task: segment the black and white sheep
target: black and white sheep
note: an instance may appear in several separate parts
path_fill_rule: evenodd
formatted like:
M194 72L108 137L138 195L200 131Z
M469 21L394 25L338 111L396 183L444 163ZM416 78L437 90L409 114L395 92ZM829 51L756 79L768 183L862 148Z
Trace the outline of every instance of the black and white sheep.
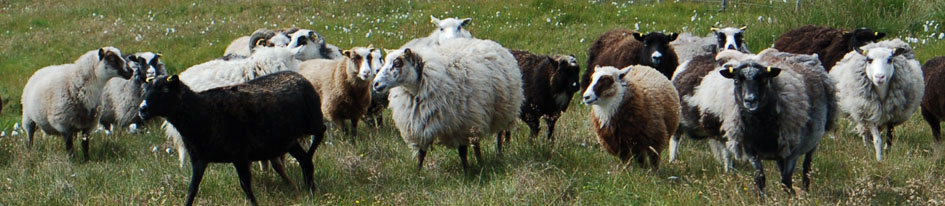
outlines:
M45 67L36 71L30 78L25 86L22 94L21 103L23 108L22 119L22 125L26 130L28 137L27 147L31 147L34 133L37 127L43 130L46 134L59 135L64 139L66 148L70 155L73 155L73 141L75 134L82 131L82 150L87 160L89 156L89 134L98 125L95 111L99 104L102 91L106 83L113 77L130 78L131 72L126 69L125 62L119 50L113 47L104 47L99 49L86 52L73 63Z
M636 65L620 69L609 66L595 68L589 88L583 93L583 102L590 105L592 109L591 115L592 125L602 146L611 154L626 162L633 158L642 166L648 165L658 170L660 155L670 137L677 129L679 118L679 99L675 89L670 81L658 71L647 66Z
M299 162L308 189L313 189L313 169L312 157L315 149L321 142L325 129L319 107L312 107L319 104L319 97L309 82L296 72L278 72L258 78L242 84L196 92L174 76L166 78L159 78L150 83L144 100L141 104L139 110L142 117L160 116L176 126L190 155L193 174L186 201L186 205L192 205L200 185L205 170L209 163L232 163L236 169L242 189L252 204L257 205L252 189L250 165L252 161L267 160L278 157L288 152ZM315 135L308 152L299 145L297 139L308 135Z
M544 119L547 128L545 137L553 141L553 134L556 121L569 106L572 95L579 90L580 68L575 57L571 55L557 55L553 56L537 55L526 51L516 50L510 50L516 59L522 74L525 98L519 117L529 126L532 136L536 136L541 131L539 119Z
M373 90L389 91L390 108L396 125L400 131L402 138L415 153L418 159L418 168L422 168L425 155L435 141L442 145L458 148L460 159L464 169L468 168L466 159L467 145L472 145L477 159L481 162L481 153L479 147L480 136L498 133L512 128L523 101L522 77L515 59L508 50L493 41L468 38L457 38L443 43L441 46L418 49L406 48L388 52L385 63L373 81Z
M458 19L454 18L439 19L431 15L431 23L438 27L426 37L419 38L409 41L399 48L401 49L408 48L414 48L415 50L419 47L425 47L441 45L447 40L457 38L473 38L469 31L466 28L472 20L471 18Z
M668 45L677 38L679 34L673 33L668 35L657 32L652 32L648 34L643 34L636 31L618 29L609 31L601 35L590 48L588 54L587 68L581 79L581 84L582 92L587 89L588 84L596 66L610 66L621 68L632 65L646 65L658 70L667 78L671 78L674 71L679 64L674 49Z
M346 57L339 59L318 59L310 60L300 63L299 73L311 82L321 98L321 110L325 118L336 126L341 127L344 132L353 136L357 136L357 123L365 113L371 102L372 97L370 93L371 82L374 77L374 68L380 68L380 57L373 46L367 47L356 47L343 52ZM350 121L350 127L346 126L345 121Z
M224 56L250 56L256 47L286 47L290 48L305 47L295 57L301 61L312 59L333 59L341 57L340 50L335 46L330 44L326 44L324 37L316 32L307 29L287 28L288 29L277 30L259 29L250 36L239 37L230 44L224 52Z
M925 86L925 92L921 104L921 113L925 121L929 124L932 134L936 141L940 141L941 137L941 128L940 124L941 120L945 119L945 88L945 61L945 56L940 56L928 60L922 67L922 71L924 76Z
M98 110L99 114L99 124L109 131L119 128L123 128L128 127L129 133L135 133L137 129L146 120L138 117L138 107L144 96L144 90L147 86L145 81L159 76L167 76L167 71L160 59L161 55L150 52L139 52L125 57L126 65L132 72L132 77L128 80L117 78L110 79L104 88L101 100L101 105Z
M813 154L824 134L835 129L835 120L838 112L833 81L823 69L817 56L782 52L772 49L766 49L757 55L740 53L736 51L724 51L718 54L716 58L723 66L704 78L690 101L703 105L707 102L726 102L715 107L702 108L718 115L722 121L720 128L728 139L743 150L746 157L752 164L755 169L755 181L759 195L763 195L766 181L761 159L776 160L780 170L783 185L788 193L793 194L792 175L796 164L801 155L805 156L803 163L803 190L809 188L811 165Z
M872 140L877 160L882 161L884 147L891 146L893 139L893 131L894 127L907 121L919 106L924 93L925 84L920 64L916 59L911 46L897 39L868 44L849 53L830 71L830 75L837 81L837 94L840 107L850 120L857 125L856 130L862 136L864 141ZM883 128L887 131L885 146L881 137Z
M706 55L713 55L723 50L736 50L745 53L750 53L744 40L747 26L744 26L739 28L731 27L717 28L713 27L709 29L713 32L705 37L695 36L689 33L683 33L679 35L675 41L670 42L670 46L672 46L678 57L678 61L681 65L697 56Z
M817 54L824 67L828 72L848 53L861 46L878 41L887 35L882 32L875 32L867 28L856 29L851 32L845 32L837 29L812 25L806 25L787 32L778 37L774 44L774 48L784 52L803 54Z
M389 103L388 98L388 92L379 92L372 89L370 91L371 98L371 102L364 115L363 120L371 125L378 126L383 124L383 119L382 114L385 108L387 108ZM379 49L374 51L371 55L379 58L377 62L371 64L377 66L371 74L373 79L373 77L379 70L383 64L384 56L381 50Z

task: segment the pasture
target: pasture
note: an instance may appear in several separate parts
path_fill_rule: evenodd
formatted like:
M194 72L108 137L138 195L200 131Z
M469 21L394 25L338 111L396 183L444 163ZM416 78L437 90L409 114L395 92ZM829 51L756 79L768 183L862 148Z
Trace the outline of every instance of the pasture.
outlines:
M945 2L934 0L842 0L805 1L799 12L794 12L794 1L747 0L731 1L728 10L721 12L717 1L565 1L561 0L405 1L368 0L358 1L91 1L7 0L0 3L0 96L4 101L0 124L0 205L176 205L184 202L191 174L189 163L179 169L176 152L157 123L147 126L147 132L132 135L121 133L92 135L88 162L77 149L76 159L68 157L60 137L38 135L31 150L26 148L26 137L19 131L14 135L14 125L20 121L20 94L30 75L43 66L68 63L87 51L108 45L117 47L125 54L141 51L161 52L169 73L176 74L193 65L219 57L230 41L260 28L298 27L314 30L325 36L327 42L345 49L371 44L381 48L395 49L410 39L426 36L433 28L429 16L474 18L468 29L475 37L494 40L506 47L544 54L574 54L584 68L588 48L600 33L621 27L643 31L689 32L704 36L712 25L732 26L747 25L746 41L754 53L770 46L779 34L807 23L840 28L868 27L911 43L920 61L945 54ZM735 161L733 172L723 173L721 163L713 159L705 141L683 140L677 161L669 164L665 153L659 171L626 166L601 149L588 121L590 109L574 97L571 108L558 120L555 142L529 137L527 127L520 121L502 155L496 154L494 137L482 137L484 162L470 161L472 172L464 174L455 150L437 146L428 154L423 171L417 171L414 158L387 113L385 124L377 127L361 124L358 137L341 137L340 131L329 131L334 137L315 153L315 191L311 193L297 185L287 185L273 172L253 169L255 194L262 205L326 205L331 204L432 205L762 205L756 195L752 167L745 161ZM896 141L883 162L875 161L872 146L865 145L846 120L842 120L835 139L824 138L814 157L811 189L792 197L782 191L776 165L765 161L768 186L764 203L808 205L940 205L945 204L945 147L934 140L918 113L896 130ZM232 164L210 164L196 199L198 205L247 205ZM286 164L291 178L300 183L302 175L297 163ZM797 170L794 180L797 188L801 174Z

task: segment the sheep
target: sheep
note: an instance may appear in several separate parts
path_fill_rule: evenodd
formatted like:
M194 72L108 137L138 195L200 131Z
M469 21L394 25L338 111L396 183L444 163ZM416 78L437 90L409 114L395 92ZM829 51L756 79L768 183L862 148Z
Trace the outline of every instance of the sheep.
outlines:
M139 125L146 121L137 115L137 108L143 98L144 94L145 81L159 76L163 76L167 75L167 71L160 59L161 55L150 52L139 52L125 57L126 64L132 72L132 78L128 80L117 78L113 78L109 80L104 88L101 98L101 105L98 110L99 114L99 124L109 131L113 130L115 125L119 128L129 127L129 133L135 133Z
M875 32L867 28L863 28L857 29L851 32L845 32L837 29L812 25L806 25L787 32L778 37L774 44L774 48L784 52L803 54L817 54L825 69L829 72L836 64L840 60L848 53L859 47L869 43L873 43L883 38L886 34L882 32Z
M365 112L371 102L370 89L374 68L380 67L380 57L372 45L368 47L356 47L343 52L346 58L334 60L315 59L300 63L299 73L311 82L321 97L321 109L324 117L335 125L340 126L346 134L357 135L357 123ZM350 128L345 125L345 119L351 122Z
M919 62L915 59L915 55L908 44L898 39L868 44L849 53L834 67L838 68L830 71L830 75L837 80L837 94L840 107L849 119L857 125L856 130L866 143L872 137L876 160L882 161L883 149L892 145L894 127L907 121L918 107L924 94L925 83ZM886 142L884 146L881 131L886 128Z
M672 33L668 35L657 32L652 32L648 34L643 34L635 31L618 29L609 31L601 35L589 50L586 70L582 77L581 84L582 92L585 91L596 66L613 66L619 68L637 64L649 66L658 70L667 78L671 78L671 76L678 65L677 57L673 48L669 46L669 42L673 41L678 37L678 33Z
M945 90L941 89L944 85L943 79L945 79L945 56L940 56L928 60L922 67L922 71L925 83L924 93L921 104L921 113L924 119L930 126L932 134L936 141L940 141L940 135L941 131L940 122L945 116Z
M256 31L250 36L239 37L230 44L224 52L224 56L250 56L257 46L272 47L287 47L291 48L304 47L295 57L301 61L313 59L335 59L341 57L340 52L336 46L330 44L326 44L323 36L311 30L294 28L286 28L288 29L276 30L260 29Z
M539 131L540 118L545 120L547 130L545 136L552 141L555 123L562 113L568 108L572 95L579 90L580 68L575 57L571 55L557 55L553 56L537 55L526 51L516 50L510 50L516 59L523 78L523 90L525 97L519 116L528 126L532 136L538 135Z
M722 120L721 129L726 137L742 150L755 169L755 183L758 190L759 197L763 197L766 183L762 159L777 161L785 190L790 194L795 194L792 184L793 171L800 156L805 155L802 168L803 189L808 190L810 182L810 170L814 152L823 136L834 129L838 110L836 102L834 82L823 69L816 55L795 54L766 49L757 55L745 54L735 51L723 51L715 57L723 66L704 78L690 101L704 104L708 102L724 102L713 107L706 107L707 112L715 112Z
M299 162L307 188L314 189L312 157L315 149L321 142L326 129L319 108L310 106L319 104L319 97L310 83L297 73L284 71L271 74L240 84L207 90L199 93L192 89L175 75L167 78L159 78L150 83L144 100L139 107L140 115L144 118L155 116L164 117L177 128L182 135L184 144L191 155L192 175L186 205L192 205L207 166L209 162L232 163L237 171L241 187L253 206L257 204L252 190L250 165L251 161L267 160L278 157L288 152ZM297 139L308 135L314 135L313 143L307 152L299 144Z
M727 139L723 138L720 130L721 120L717 114L703 112L703 107L711 107L724 102L720 101L710 101L705 105L694 104L689 101L694 94L695 88L702 84L706 76L712 74L719 65L716 61L714 55L700 55L680 65L673 77L672 82L678 92L681 106L681 115L680 123L676 132L670 140L669 145L669 162L673 162L676 158L679 142L684 134L688 135L690 138L699 140L709 138L709 143L715 158L723 163L723 168L727 173L731 167L731 157L741 156L736 151L728 150L726 146L729 143Z
M709 29L713 32L705 37L700 37L687 33L680 34L675 41L670 42L670 46L674 49L678 58L678 62L681 64L690 60L697 56L706 55L713 55L723 50L736 50L745 53L750 53L747 44L744 40L744 35L747 25L739 28L731 27L717 28L713 27Z
M636 65L619 69L609 66L596 66L589 88L583 93L583 102L592 106L591 121L600 143L609 153L618 157L625 163L629 162L631 157L641 166L649 166L655 169L659 168L660 154L666 146L666 142L676 130L679 122L679 101L677 92L670 81L658 71L648 66Z
M97 125L95 113L95 109L98 105L103 88L110 78L119 77L129 79L132 73L125 68L125 62L117 48L111 47L103 47L96 50L88 51L77 59L74 63L50 66L37 70L30 78L24 88L21 99L21 103L23 107L21 123L26 130L28 138L27 147L31 149L34 133L37 127L41 129L47 134L62 136L67 150L70 156L74 156L73 149L73 140L76 133L82 132L82 149L86 159L89 159L89 134Z
M239 84L264 75L281 71L298 71L298 61L294 58L302 48L298 47L292 49L281 47L259 47L251 55L245 58L229 59L230 60L220 59L212 60L201 64L195 65L187 69L179 75L182 81L192 89L198 92L214 88ZM165 121L163 127L168 138L172 140L176 146L179 157L179 166L183 167L186 152L182 144L180 134L176 131L175 126Z
M440 47L417 49L406 48L388 52L385 63L373 81L373 89L380 92L389 91L389 98L393 119L403 139L414 152L418 160L417 169L422 169L424 157L434 141L444 146L457 148L464 171L467 171L466 154L468 145L472 144L477 160L482 161L478 138L471 137L496 133L507 130L514 126L515 115L519 113L524 98L521 73L514 58L509 51L493 41L467 38L457 38L443 43Z
M388 107L388 94L385 92L378 92L370 88L371 102L364 115L364 121L375 126L383 125L383 119L382 114L384 109ZM371 64L377 66L373 68L374 72L370 74L375 76L377 72L383 64L383 60L384 56L380 49L373 51L372 56L377 57L377 61Z
M446 40L457 38L473 38L469 31L465 29L473 19L469 18L460 19L454 18L439 19L431 15L431 23L437 26L436 30L426 37L411 40L404 44L400 49L421 47L436 46L443 44Z

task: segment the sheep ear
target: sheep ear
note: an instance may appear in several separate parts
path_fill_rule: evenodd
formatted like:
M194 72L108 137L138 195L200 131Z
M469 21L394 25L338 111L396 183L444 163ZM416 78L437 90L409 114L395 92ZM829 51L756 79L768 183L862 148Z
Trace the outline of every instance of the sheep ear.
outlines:
M671 32L669 41L671 42L677 39L679 34L677 33L672 33Z
M896 48L893 54L893 56L898 56L906 53L906 49L902 48Z
M637 40L641 42L644 42L646 35L642 34L643 33L635 32L637 33L633 33L632 36Z
M710 27L710 31L715 32L721 29L718 28L713 26L714 27Z
M471 23L472 18L464 18L463 20L462 18L462 23L460 25L461 27L465 27L470 23Z
M404 53L405 56L409 56L414 54L413 53L410 48L405 48L403 53Z
M719 71L722 76L726 78L730 79L734 78L735 68L731 66L727 66L726 68Z
M100 48L98 52L99 60L103 60L105 56L105 50L104 48Z
M174 75L166 77L166 81L169 83L171 83L178 82L179 80L179 76L177 75Z
M768 75L770 77L775 77L779 75L782 69L774 67L767 66L769 67L766 67L765 71Z
M374 45L372 44L370 44L366 47L369 49L373 50L374 49Z
M350 50L346 50L342 51L342 54L347 57L350 57L351 55L351 54Z
M437 18L432 15L430 17L431 19L431 23L436 24L438 25L440 21L441 20Z
M621 69L618 72L618 77L620 80L624 79L625 76L632 70L634 66L628 66L628 67Z
M880 32L876 32L874 33L875 39L879 40L877 39L881 39L886 36L886 33Z
M860 54L864 56L867 56L868 53L867 52L869 51L861 49L860 47L857 47L853 49L855 50L855 51Z
M743 25L743 26L739 28L740 30L745 31L747 29L747 25Z

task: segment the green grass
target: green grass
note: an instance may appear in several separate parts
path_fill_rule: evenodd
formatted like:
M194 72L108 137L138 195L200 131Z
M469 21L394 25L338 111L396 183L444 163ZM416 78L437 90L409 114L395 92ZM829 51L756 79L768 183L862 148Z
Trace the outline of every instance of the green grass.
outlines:
M651 1L618 2L604 1L401 1L288 1L268 2L246 1L73 1L4 1L0 14L0 95L4 100L0 129L8 134L0 139L0 205L108 205L131 204L163 205L183 203L190 177L189 165L178 169L176 155L156 125L148 126L150 133L134 135L106 135L99 133L92 136L91 161L67 156L61 138L38 136L32 149L25 149L25 136L9 136L14 123L20 120L19 96L30 74L43 66L73 62L81 53L109 44L127 53L139 51L159 51L172 73L220 56L230 40L261 27L278 28L294 26L316 30L326 36L328 41L343 48L372 44L385 48L395 48L410 39L427 35L430 30L429 15L473 17L470 29L474 36L494 40L509 48L523 49L539 53L569 53L586 60L586 50L599 34L618 27L648 31L684 31L705 35L711 25L749 25L748 42L754 52L769 46L779 34L800 25L815 24L847 28L868 27L887 32L891 38L916 38L919 42L913 44L921 61L945 54L945 41L928 37L944 32L945 2L929 0L841 0L807 1L801 12L793 13L793 3L762 0L733 1L728 12L719 12L717 2L664 1L661 5ZM678 162L666 163L657 171L623 166L600 148L586 118L590 109L573 99L573 107L559 120L555 143L528 137L525 125L519 124L505 155L497 155L491 138L484 139L484 163L472 162L472 173L464 174L455 151L438 146L429 154L424 171L416 171L412 154L391 125L375 128L362 125L356 145L344 139L322 146L316 154L316 189L313 194L294 185L287 185L271 172L254 169L254 189L259 202L266 205L352 204L543 205L573 204L580 205L732 205L759 204L752 181L753 169L744 162L736 162L734 172L724 173L708 151L705 141L683 141ZM806 205L896 204L917 205L945 203L945 160L942 145L931 139L927 126L917 115L898 129L895 144L884 162L875 162L871 148L863 144L844 120L836 139L824 138L816 155L811 190L792 198L780 189L775 164L766 161L768 185L766 202ZM196 200L201 205L247 205L232 165L211 164ZM301 181L300 169L294 162L287 165L292 179Z

